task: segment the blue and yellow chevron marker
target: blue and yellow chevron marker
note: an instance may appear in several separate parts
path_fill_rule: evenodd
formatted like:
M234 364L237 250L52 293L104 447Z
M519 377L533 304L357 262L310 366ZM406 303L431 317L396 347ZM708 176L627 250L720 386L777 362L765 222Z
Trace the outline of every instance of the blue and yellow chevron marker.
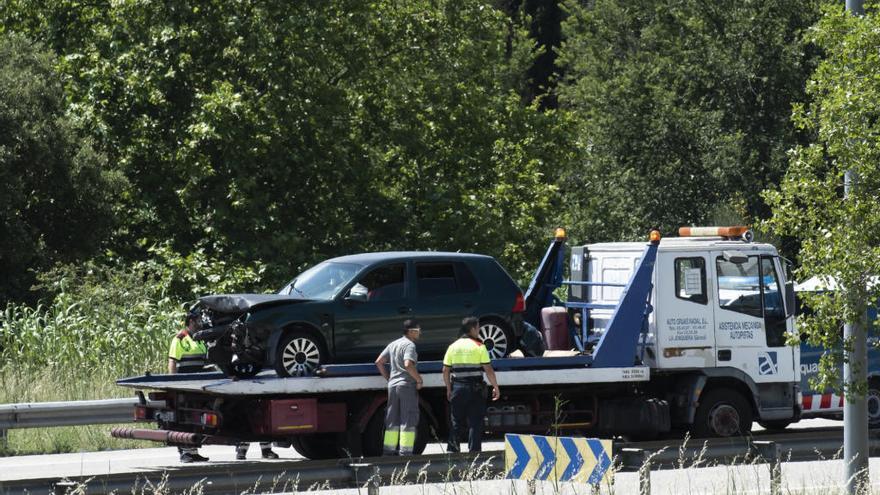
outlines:
M602 482L610 482L613 474L610 470L612 445L611 440L565 437L555 437L532 435L506 434L505 439L505 461L508 479L572 481L596 485Z

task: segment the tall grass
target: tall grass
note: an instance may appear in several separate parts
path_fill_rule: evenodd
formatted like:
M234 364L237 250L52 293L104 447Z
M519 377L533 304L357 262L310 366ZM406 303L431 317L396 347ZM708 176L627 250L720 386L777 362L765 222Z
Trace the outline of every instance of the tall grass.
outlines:
M47 301L32 307L10 302L0 314L0 403L60 401L109 398L132 395L130 391L115 386L115 379L148 371L159 372L165 369L168 344L173 335L182 328L185 310L198 296L206 294L250 290L259 283L264 267L258 264L253 267L232 267L199 251L183 256L165 247L151 249L152 259L132 263L110 260L91 262L78 266L61 266L40 276L42 287L49 295ZM11 431L6 452L50 452L92 449L110 445L97 438L95 432L107 432L106 426Z

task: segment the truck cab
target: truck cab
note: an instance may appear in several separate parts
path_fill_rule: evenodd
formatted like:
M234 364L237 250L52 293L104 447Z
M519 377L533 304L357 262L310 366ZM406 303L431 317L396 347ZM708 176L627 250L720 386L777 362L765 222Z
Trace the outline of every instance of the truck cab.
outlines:
M760 422L796 421L800 414L800 401L796 395L801 378L799 347L786 345L787 337L794 333L794 294L787 264L772 245L751 242L751 237L744 227L710 228L681 228L679 237L661 239L653 272L653 287L650 298L653 309L648 316L647 332L640 341L642 360L655 374L693 372L698 377L688 393L696 396L680 413L682 423L692 421L700 404L699 396L713 384L735 389L749 402L754 417ZM570 267L573 281L587 283L569 285L569 301L594 303L595 309L583 315L587 342L598 340L613 314L613 309L642 254L644 243L596 243L572 248Z

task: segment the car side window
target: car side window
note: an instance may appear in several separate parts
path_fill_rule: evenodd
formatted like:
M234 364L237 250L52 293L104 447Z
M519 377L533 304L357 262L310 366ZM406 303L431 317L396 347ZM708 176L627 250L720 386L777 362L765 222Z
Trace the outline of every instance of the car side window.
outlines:
M416 263L417 288L418 288L419 297L428 297L458 293L458 286L456 281L454 263Z
M676 258L674 261L676 297L685 300L705 305L708 301L706 286L706 272L705 261L703 257L689 257L687 258Z
M374 269L361 278L358 283L366 287L368 292L367 298L367 302L384 301L389 301L401 299L405 296L406 263L397 263L395 264L387 265Z

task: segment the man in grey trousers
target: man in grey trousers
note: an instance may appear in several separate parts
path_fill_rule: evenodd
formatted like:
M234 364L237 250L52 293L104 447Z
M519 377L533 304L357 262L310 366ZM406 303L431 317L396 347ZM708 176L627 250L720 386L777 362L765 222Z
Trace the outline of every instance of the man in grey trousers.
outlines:
M414 449L416 433L419 419L418 390L422 389L423 381L416 367L418 360L415 342L419 339L421 330L418 323L411 318L403 322L403 336L392 342L384 349L375 362L380 373L388 382L388 397L383 444L383 455L412 455ZM385 368L389 364L390 372Z

